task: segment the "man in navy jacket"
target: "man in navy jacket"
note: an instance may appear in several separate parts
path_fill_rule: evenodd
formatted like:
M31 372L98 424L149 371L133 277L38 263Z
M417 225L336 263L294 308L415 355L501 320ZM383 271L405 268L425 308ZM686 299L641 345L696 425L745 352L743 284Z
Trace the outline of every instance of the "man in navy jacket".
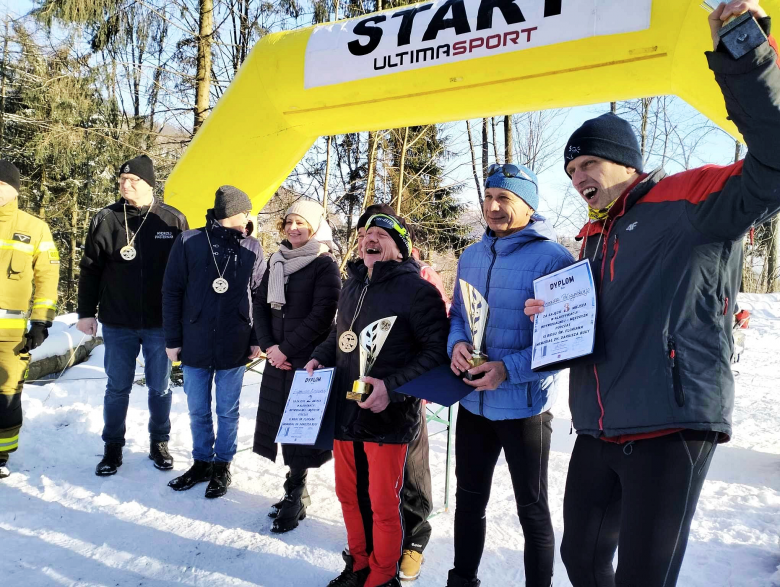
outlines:
M232 186L223 186L217 189L214 208L207 212L205 228L187 231L178 237L171 252L163 285L163 317L167 354L171 361L182 360L184 375L184 390L187 397L193 443L194 464L186 473L170 482L169 486L178 491L189 489L199 482L210 481L205 496L212 499L224 495L230 482L230 463L236 451L240 396L246 363L261 354L253 326L253 305L264 271L263 254L260 242L245 233L252 205L245 193ZM215 394L218 429L215 439L211 411L211 380L217 385Z

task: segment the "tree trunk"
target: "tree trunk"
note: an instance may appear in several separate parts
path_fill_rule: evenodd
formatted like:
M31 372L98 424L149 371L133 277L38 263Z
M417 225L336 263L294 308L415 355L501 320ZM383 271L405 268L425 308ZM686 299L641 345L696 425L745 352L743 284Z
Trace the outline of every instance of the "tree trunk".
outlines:
M322 205L325 210L325 214L327 219L328 194L329 190L329 183L331 160L331 150L332 136L326 136L326 162L323 189L323 201Z
M778 274L778 229L780 225L777 216L770 221L769 226L770 235L767 250L766 292L771 293L775 291Z
M213 29L213 0L199 0L199 34L197 38L197 60L193 135L200 127L208 115L209 108L211 60L211 48Z
M493 143L494 159L495 163L499 163L499 158L497 146L497 125L495 117L491 117L491 122Z
M364 209L373 204L374 202L374 177L376 162L377 139L376 132L373 131L369 131L368 136L368 169L366 181L366 186L363 207Z
M404 174L405 170L406 154L408 142L409 129L407 126L404 131L404 135L400 157L398 187L396 201L396 213L399 217L401 214L402 197L404 184Z
M616 114L617 106L617 102L610 102L610 112L614 114Z
M478 173L477 174L476 156L473 142L470 127L470 122L466 119L466 125L471 158L472 170L475 182L476 189L481 210L483 208L484 202L482 192L482 186L479 180Z
M76 258L77 254L77 244L79 231L78 220L78 196L76 191L73 192L72 199L70 238L70 247L68 263L68 276L66 290L66 303L67 311L71 312L75 311L75 306L73 292L75 282L75 271L77 264Z
M481 151L482 167L483 184L487 179L487 175L489 164L488 160L489 154L488 129L488 118L482 118L482 149Z
M511 122L512 116L507 114L504 118L504 132L505 154L505 163L513 163L513 150L512 127Z
M6 17L5 28L5 35L3 45L3 57L2 72L0 72L0 150L2 149L4 140L5 121L6 101L6 74L8 47L9 35L9 23Z

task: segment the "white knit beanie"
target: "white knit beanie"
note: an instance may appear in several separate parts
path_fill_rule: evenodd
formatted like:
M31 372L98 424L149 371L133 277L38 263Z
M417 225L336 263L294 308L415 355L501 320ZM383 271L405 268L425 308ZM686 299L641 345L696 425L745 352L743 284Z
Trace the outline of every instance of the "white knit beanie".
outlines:
M305 219L312 229L312 234L316 234L321 224L324 220L325 214L324 208L318 203L312 200L308 200L300 199L289 207L285 214L285 219L291 214L295 214L300 216Z

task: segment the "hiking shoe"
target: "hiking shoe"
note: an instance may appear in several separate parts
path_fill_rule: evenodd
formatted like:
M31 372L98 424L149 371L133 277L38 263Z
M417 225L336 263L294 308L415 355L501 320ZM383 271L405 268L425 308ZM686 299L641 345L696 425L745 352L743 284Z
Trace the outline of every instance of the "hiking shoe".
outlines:
M108 476L113 475L117 472L117 468L122 465L122 446L118 443L106 443L104 449L104 456L97 466L95 472L96 476Z
M167 485L176 491L188 490L199 483L211 480L213 466L211 462L195 460L191 468L182 475L171 480Z
M168 442L152 442L150 446L149 458L153 461L154 467L160 470L169 470L173 468L173 459L168 450Z
M352 565L350 562L338 577L332 580L328 583L328 587L363 587L367 579L370 572L370 566L355 572L352 569Z
M205 493L205 498L216 498L226 495L228 487L232 481L229 462L214 462L210 481Z
M410 549L404 549L400 562L400 566L399 579L402 581L413 581L419 578L421 566L424 560L423 554Z
M470 579L466 579L457 574L453 568L448 574L448 578L446 587L480 587L481 581L476 578Z

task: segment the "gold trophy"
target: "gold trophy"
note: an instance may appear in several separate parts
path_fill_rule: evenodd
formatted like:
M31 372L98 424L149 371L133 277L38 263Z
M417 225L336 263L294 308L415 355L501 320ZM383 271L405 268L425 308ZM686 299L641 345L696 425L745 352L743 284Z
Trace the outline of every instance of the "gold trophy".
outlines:
M376 360L388 336L397 316L391 316L375 321L362 330L359 337L359 358L360 374L361 378L368 375ZM347 400L365 401L372 390L372 385L358 379L353 382L352 390L347 392L346 396Z
M473 349L469 362L472 368L483 364L488 361L488 356L481 351L484 340L488 317L488 312L489 308L487 302L477 289L470 284L461 279L459 281L461 293L465 305L466 313L471 335L471 341ZM471 375L468 371L463 371L460 376L472 381L481 378L484 374Z
M726 21L718 33L721 42L734 59L738 59L767 41L767 37L763 30L749 11L748 11L740 15L733 16ZM704 0L700 6L708 12L714 11L722 0Z

